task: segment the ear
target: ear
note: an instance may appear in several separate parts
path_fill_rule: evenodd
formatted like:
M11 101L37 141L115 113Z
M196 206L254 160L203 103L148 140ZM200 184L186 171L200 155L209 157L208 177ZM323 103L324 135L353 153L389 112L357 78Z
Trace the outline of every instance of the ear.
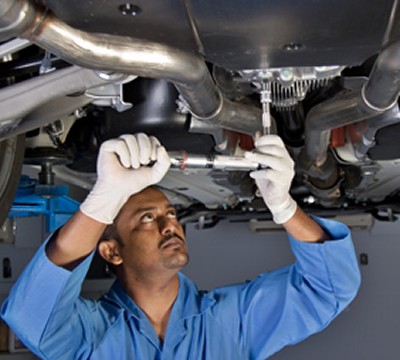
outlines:
M98 250L103 259L112 264L115 266L122 264L123 260L121 256L120 257L119 244L114 240L113 239L109 240L101 241L98 246Z

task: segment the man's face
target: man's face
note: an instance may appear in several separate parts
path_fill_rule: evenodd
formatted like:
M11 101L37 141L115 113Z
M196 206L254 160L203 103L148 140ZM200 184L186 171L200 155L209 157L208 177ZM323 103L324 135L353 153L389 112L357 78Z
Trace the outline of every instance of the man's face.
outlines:
M186 241L183 230L176 217L176 211L162 192L154 188L147 188L141 192L132 196L123 208L117 220L116 225L122 241L122 245L120 248L123 269L129 273L150 275L169 270L177 271L187 264L188 260Z

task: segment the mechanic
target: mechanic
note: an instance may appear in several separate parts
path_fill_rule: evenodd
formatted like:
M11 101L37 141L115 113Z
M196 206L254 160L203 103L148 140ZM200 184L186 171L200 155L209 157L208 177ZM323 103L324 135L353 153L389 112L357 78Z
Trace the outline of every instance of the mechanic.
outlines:
M162 179L170 167L169 155L156 138L141 134L127 135L104 142L100 149L97 166L98 180L77 213L43 244L14 286L2 308L2 317L21 340L39 357L47 359L265 359L288 344L293 344L325 328L349 303L356 295L360 282L359 271L348 227L340 223L307 216L296 204L289 194L294 165L280 138L275 135L266 135L256 139L254 152L246 152L246 157L268 167L251 173L275 221L286 229L296 260L294 264L260 276L252 281L203 292L198 291L193 282L179 272L188 262L185 234L176 217L176 211L161 191L152 186ZM103 258L112 265L117 279L107 294L97 301L84 299L78 296L96 247Z

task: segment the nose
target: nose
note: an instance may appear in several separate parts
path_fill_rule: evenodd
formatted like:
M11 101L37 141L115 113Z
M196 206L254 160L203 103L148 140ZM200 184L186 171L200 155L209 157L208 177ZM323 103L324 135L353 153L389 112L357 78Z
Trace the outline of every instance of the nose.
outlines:
M176 232L177 229L179 225L176 219L172 219L165 216L163 216L158 219L158 224L160 233L164 236L165 235Z

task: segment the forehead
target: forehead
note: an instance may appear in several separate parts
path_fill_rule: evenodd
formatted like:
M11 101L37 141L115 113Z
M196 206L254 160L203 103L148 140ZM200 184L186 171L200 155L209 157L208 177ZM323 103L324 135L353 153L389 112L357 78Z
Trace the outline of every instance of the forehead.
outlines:
M131 196L123 207L120 215L122 216L126 213L131 215L141 209L148 208L156 208L160 207L163 208L172 206L170 202L164 194L159 190L155 188L148 188L140 192Z

